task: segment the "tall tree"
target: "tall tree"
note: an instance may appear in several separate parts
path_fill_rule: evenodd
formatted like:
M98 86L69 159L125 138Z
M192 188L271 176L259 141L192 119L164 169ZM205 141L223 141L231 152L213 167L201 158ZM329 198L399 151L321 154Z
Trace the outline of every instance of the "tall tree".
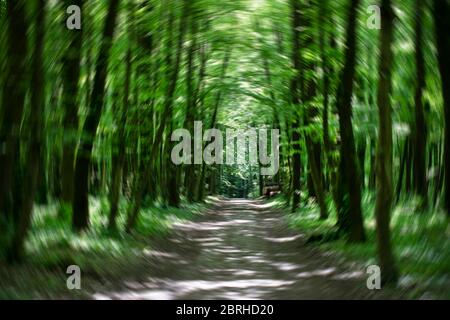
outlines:
M89 105L87 117L85 122L77 156L75 170L75 175L77 178L75 181L75 188L76 192L74 192L72 208L73 212L73 226L78 232L89 227L89 206L88 202L89 184L89 173L93 146L104 103L105 89L109 56L109 52L111 47L116 25L116 20L118 13L120 0L112 0L110 1L103 31L102 39L96 64L94 83Z
M445 176L444 181L444 204L448 215L450 215L450 134L450 40L448 36L448 30L450 30L450 5L448 0L433 0L433 10L438 56L439 68L442 86L442 93L444 104L444 118L445 122L444 141L444 161L445 167L444 172Z
M425 65L423 47L423 12L424 0L415 0L415 44L416 66L416 79L415 104L415 115L414 138L414 151L413 149L414 159L413 164L414 188L416 192L421 198L421 205L422 209L426 205L427 191L426 166L426 128L423 98L423 91L425 87Z
M197 22L194 16L190 21L191 43L187 50L187 61L186 84L186 115L184 128L188 128L189 131L192 132L196 113L195 106L196 108L195 84L194 74L195 70L195 55L197 48ZM185 176L186 182L185 182L187 198L191 203L195 198L195 180L194 175L195 165L187 165Z
M38 181L41 162L41 158L43 137L43 119L45 92L44 93L45 84L43 62L43 54L45 26L46 4L46 0L37 0L34 4L35 6L36 18L34 26L34 48L32 58L32 73L31 82L33 89L31 92L31 107L29 119L29 141L24 179L17 183L21 185L24 195L22 202L19 207L18 219L14 227L12 238L7 254L8 260L14 262L18 261L22 258L24 241L30 225Z
M206 76L206 67L208 60L207 46L205 43L202 47L200 67L199 70L199 81L197 85L196 91L196 96L199 100L199 107L200 115L204 116L201 108L203 104L204 100L204 94L200 94L202 89L204 89L205 85L204 80ZM197 178L195 182L195 201L201 201L204 199L205 189L205 182L207 170L206 165L203 161L203 163L199 169L200 173ZM222 97L222 93L221 90L218 90L215 97L214 104L213 114L210 121L209 128L215 128L218 113ZM224 55L219 82L219 84L223 84L223 82L226 76L231 54L231 50L227 48ZM204 28L206 29L208 25L206 22Z
M122 108L117 108L116 112L117 122L117 132L113 138L112 155L112 171L110 195L110 203L109 228L113 230L117 228L116 223L116 219L119 209L119 200L123 174L123 170L125 162L126 145L125 136L125 130L127 115L130 103L130 91L132 66L131 31L129 31L129 42L125 60L125 75L124 79ZM128 23L130 24L132 20L131 13Z
M217 129L217 120L223 97L223 93L222 89L218 89L216 93L214 103L214 107L209 128L213 129ZM219 84L223 84L225 77L226 79L227 71L229 66L231 54L231 49L227 48L224 55L219 83ZM216 182L218 169L216 164L210 171L209 182L209 188L212 195L216 194L216 190L217 184Z
M80 75L80 68L82 47L83 27L79 30L70 30L64 27L64 34L69 41L69 45L66 50L63 57L62 76L63 86L62 105L64 110L63 125L64 130L63 137L63 153L61 167L61 184L62 192L61 196L64 204L63 210L66 210L66 205L70 208L73 197L74 182L75 153L77 144L78 132L78 87ZM65 6L75 5L82 9L83 7L83 0L65 0Z
M305 141L308 158L308 164L310 171L309 176L311 180L315 198L316 198L319 205L321 219L326 219L328 216L328 212L323 184L323 180L321 154L321 145L319 140L315 138L313 133L310 131L305 134ZM315 75L317 72L315 65L315 63L304 58L302 58L302 65L305 66L301 76L302 78L302 89L302 102L306 108L304 115L304 120L305 126L311 125L313 120L320 112L313 102L317 92ZM303 36L303 48L311 48L314 44L313 35L308 32L304 32L308 34ZM312 27L311 19L305 15L303 26L305 31L310 31ZM315 7L308 3L305 7L305 10L311 11Z
M204 94L203 92L205 85L206 68L208 60L207 44L203 43L201 47L200 60L200 65L198 77L199 79L196 90L195 90L198 101L199 111L197 114L197 120L203 120L203 110L202 110L204 99ZM205 187L204 188L205 172L205 164L203 163L198 170L200 171L197 176L195 186L195 200L199 202L203 200ZM207 24L206 22L204 28L207 29Z
M291 97L293 106L298 108L300 103L300 80L301 68L300 45L300 30L301 26L300 5L298 0L290 0L290 4L292 29L293 45L292 50L292 61L295 73L291 82ZM293 174L293 186L292 211L295 211L298 207L300 203L301 175L301 141L300 130L301 122L300 113L298 110L294 110L294 117L292 123L292 144L293 154L292 158Z
M167 122L172 120L169 117L172 111L174 100L175 91L178 80L181 64L182 52L186 29L185 28L190 13L191 3L189 0L183 0L183 12L179 24L178 37L176 47L176 53L175 60L171 65L166 93L161 116L161 122L156 129L154 142L150 149L149 153L151 161L155 161L160 148L163 144L163 137ZM134 200L128 207L127 216L126 231L129 233L136 223L146 187L151 176L151 166L147 166L139 180L135 191Z
M355 142L352 124L352 99L355 73L357 44L356 41L356 32L357 12L360 2L359 0L350 0L348 10L348 22L346 30L345 49L345 60L338 87L336 104L339 116L339 122L341 141L340 151L339 192L339 202L337 203L338 213L338 224L339 230L347 234L349 242L359 242L365 240L365 235L361 207L361 192L360 173L356 153Z
M7 200L13 198L11 194L15 183L14 174L15 163L18 155L18 150L20 134L20 127L24 110L25 100L28 85L27 58L27 39L28 26L26 18L26 6L27 1L21 0L15 1L7 1L6 34L6 68L5 75L3 79L3 91L1 103L0 126L0 197L0 226L7 227L11 221L14 213L7 209ZM2 230L3 235L7 233Z
M327 191L330 190L334 201L337 202L336 184L337 182L337 161L333 156L333 152L336 147L330 136L330 95L332 92L332 84L335 79L332 64L328 58L327 43L331 49L335 48L336 41L334 40L332 32L328 32L326 21L332 20L332 16L330 12L327 8L328 2L325 0L320 2L319 7L319 45L321 60L321 66L323 71L322 88L323 103L322 118L323 144L325 155L325 160L326 164L325 169L325 182L328 182L329 188L324 187Z
M393 162L392 123L392 109L391 104L392 80L392 68L393 56L392 49L394 22L394 13L392 9L390 0L381 0L381 20L380 53L378 90L377 101L378 105L379 123L376 165L376 178L377 190L375 214L377 226L378 253L381 270L382 283L389 283L396 282L397 278L397 271L394 262L390 240L390 217L393 195L392 166Z

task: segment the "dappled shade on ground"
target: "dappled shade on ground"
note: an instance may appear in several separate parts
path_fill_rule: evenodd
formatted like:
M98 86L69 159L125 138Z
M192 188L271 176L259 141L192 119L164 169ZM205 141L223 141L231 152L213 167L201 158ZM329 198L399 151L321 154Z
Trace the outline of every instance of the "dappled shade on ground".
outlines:
M366 286L367 275L365 269L343 264L332 257L314 250L306 245L304 236L288 229L285 216L265 202L254 200L219 200L196 221L177 225L169 238L161 241L149 250L144 251L146 262L142 267L140 274L123 282L122 288L118 289L116 283L110 283L91 296L96 299L331 299L382 298L393 297L392 293L371 291Z

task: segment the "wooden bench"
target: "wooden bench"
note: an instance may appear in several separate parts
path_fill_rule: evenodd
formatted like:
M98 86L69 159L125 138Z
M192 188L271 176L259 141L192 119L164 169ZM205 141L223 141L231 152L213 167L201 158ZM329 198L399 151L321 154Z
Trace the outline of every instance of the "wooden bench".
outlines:
M263 194L265 198L269 198L273 197L273 196L281 193L281 187L278 185L272 185L270 186L265 186L263 189Z

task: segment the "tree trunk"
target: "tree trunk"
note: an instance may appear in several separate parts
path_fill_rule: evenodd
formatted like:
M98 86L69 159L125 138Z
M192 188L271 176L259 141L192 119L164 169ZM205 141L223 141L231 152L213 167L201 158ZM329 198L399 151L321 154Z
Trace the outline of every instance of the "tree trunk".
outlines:
M3 90L0 113L0 178L0 211L6 216L8 215L5 208L7 198L9 197L14 185L14 167L17 160L20 131L20 126L24 109L25 97L28 85L27 68L27 37L28 27L26 19L26 4L28 1L21 0L7 1L6 36L6 71L3 80ZM6 222L9 217L5 217Z
M406 140L403 146L403 150L400 157L400 163L399 174L396 187L395 196L395 204L396 202L397 204L400 199L401 192L406 164L407 148L407 143Z
M423 53L423 30L422 26L423 22L423 0L416 0L415 25L415 45L416 67L416 77L417 79L415 97L415 115L414 138L414 147L413 154L414 158L413 163L414 191L420 196L421 200L420 208L422 209L426 206L427 192L426 165L426 127L423 102L423 91L425 87L425 63Z
M22 256L24 243L31 221L41 162L41 149L43 138L43 128L42 124L44 107L44 84L43 55L45 24L45 15L46 5L45 0L38 0L35 4L36 6L35 41L32 63L32 81L33 89L31 93L30 135L30 140L29 144L25 172L25 180L21 182L24 195L23 201L19 207L19 213L18 220L15 226L10 246L7 252L9 262L19 262Z
M365 181L364 177L365 171L365 167L366 149L367 145L365 136L359 139L359 142L357 147L358 167L360 171L361 183L361 188L364 189L365 187Z
M300 26L301 28L300 8L299 1L295 0L290 0L292 19L291 17L293 41L292 62L295 73L294 77L291 82L291 97L294 108L298 108L300 103L300 76L301 72L300 41ZM292 213L298 208L300 203L301 181L301 158L300 149L301 137L299 132L301 124L299 113L294 109L294 118L292 122L292 143L293 153L292 160L293 170L292 177L293 181L292 186L293 190L292 203Z
M326 164L326 170L330 171L332 169L330 156L331 150L331 144L329 130L329 105L330 83L331 72L325 49L327 35L325 22L327 22L328 14L327 8L329 3L325 0L320 2L319 13L319 23L320 27L319 34L319 47L323 73L322 86L323 102L322 121L323 141L325 154ZM329 180L328 176L326 180Z
M318 201L320 212L320 219L324 220L328 218L328 210L325 199L325 192L323 186L323 180L322 173L320 169L321 167L317 165L314 159L310 159L310 155L315 156L315 150L316 146L309 135L306 138L306 143L308 155L308 160L311 172L311 177L317 201Z
M200 60L201 60L200 65L198 78L199 78L195 92L195 100L198 101L198 105L199 113L197 113L197 119L203 120L203 109L204 95L202 91L205 86L204 79L206 75L206 66L208 61L208 57L206 45L204 43L201 47ZM199 202L203 200L204 192L204 180L205 168L204 163L198 166L198 173L196 176L193 187L195 191L194 192L194 199ZM205 24L204 30L208 30L207 29L208 24Z
M125 77L122 108L119 108L117 114L118 120L117 127L118 127L115 139L115 143L113 143L112 158L112 172L110 196L110 202L109 229L114 230L116 229L116 218L118 214L119 207L118 209L123 172L125 161L125 133L126 117L129 107L130 84L131 80L132 58L131 48L129 48L126 57Z
M70 41L69 47L67 49L62 60L63 64L62 71L63 86L64 90L62 100L62 104L64 109L63 128L63 153L61 167L61 179L62 193L63 211L68 204L69 208L73 198L74 182L74 165L78 134L78 86L80 75L80 64L81 60L83 27L81 30L69 30L65 28L65 34ZM83 9L83 0L65 0L65 6L76 5Z
M222 99L222 90L218 90L216 94L213 113L211 119L210 128L214 130L217 126L217 120L218 114ZM213 165L209 173L209 189L211 194L216 194L216 189L217 185L216 176L218 170L217 165ZM231 56L231 49L226 49L222 65L222 68L220 78L220 84L222 84L226 76L230 58ZM208 170L206 166L203 166L204 170ZM205 178L207 174L205 171L204 176L205 174Z
M98 56L93 87L87 115L76 161L75 172L75 185L72 208L73 212L73 226L75 230L80 231L89 227L89 206L88 202L89 186L89 172L91 165L92 150L104 103L105 89L110 47L111 49L116 24L116 20L118 13L120 0L111 0L109 5L103 32L102 40Z
M438 53L439 69L441 77L444 106L445 132L444 130L444 161L445 165L444 172L444 204L448 215L450 216L450 39L448 35L448 30L450 30L450 3L446 0L433 0L434 6L433 10L435 25L436 40Z
M392 66L393 56L392 52L394 13L392 9L390 0L381 0L381 18L380 57L378 91L377 101L378 99L379 124L377 154L376 167L377 178L376 182L377 186L377 192L375 213L377 228L378 253L381 271L382 283L395 283L398 277L391 248L390 237L390 218L393 194L392 171L393 156L392 153L392 135L391 100L390 102L392 87Z
M327 9L329 5L327 1L320 2L319 17L320 30L319 33L319 46L321 54L321 60L323 72L323 86L322 90L323 98L322 126L323 134L323 142L325 154L325 183L330 186L324 188L324 191L331 191L333 199L336 203L337 195L336 189L337 183L337 163L332 153L336 146L330 139L329 126L329 104L330 106L329 97L331 89L331 84L334 79L333 75L334 73L334 69L328 59L325 45L327 42L326 22L332 18ZM332 34L330 34L328 42L330 47L334 49L336 46L336 42L334 39Z
M191 3L187 0L183 0L183 5L184 11L179 26L179 34L178 34L176 59L173 63L173 67L170 72L170 77L165 98L163 109L161 116L161 122L157 128L155 134L155 140L150 149L150 157L151 161L155 161L158 153L163 142L163 137L166 127L166 123L171 120L169 116L173 107L174 97L177 82L181 65L182 51L185 34L185 27L189 16ZM148 182L147 180L151 174L151 166L147 166L143 171L143 176L137 179L139 180L138 185L135 191L134 200L129 206L127 213L128 216L126 226L126 232L130 232L134 227L138 217L144 194L145 188Z
M405 192L407 193L411 192L411 180L413 163L412 158L412 139L409 135L406 139L405 143L406 153L406 158L405 163L406 161L405 167L406 165L405 174Z
M354 83L356 60L356 32L357 12L360 0L351 0L350 2L345 44L345 63L338 89L337 103L337 107L339 115L339 120L341 140L340 157L340 166L339 191L341 199L337 204L338 212L338 224L339 230L347 234L349 242L360 242L365 240L365 235L361 207L361 186L357 160L354 136L352 125L352 96Z
M325 198L325 193L323 185L323 179L321 155L321 146L319 141L315 141L312 133L307 132L305 139L306 149L308 157L308 163L309 169L308 180L311 180L312 188L312 192L319 205L320 211L320 219L326 219L328 216L328 211ZM302 102L307 108L304 117L305 126L310 125L312 119L319 115L319 111L317 107L311 104L316 94L316 86L314 76L316 73L316 69L314 63L307 61L300 61L304 67L301 77L302 89ZM314 44L312 36L308 34L301 37L304 39L303 46L305 48L309 48ZM303 27L307 29L311 27L311 22L309 17L304 17ZM305 5L305 11L308 11L311 7L311 5Z
M434 187L433 194L433 203L436 203L442 189L442 186L444 178L444 170L442 162L442 150L443 148L441 139L439 139L438 146L437 166L438 170L436 176L436 183Z
M174 117L173 107L171 106L167 109L167 113L162 117L162 121L170 123L169 127L166 134L166 140L163 142L161 160L163 164L165 164L166 175L165 188L166 199L169 206L178 207L180 202L179 195L180 197L178 181L178 176L179 168L174 165L171 161L170 154L170 150L176 143L171 141L171 132L173 131ZM168 32L166 48L167 52L166 57L167 66L173 66L173 55L172 51L173 35L173 24L174 14L172 11L169 17ZM177 80L171 80L173 67L169 67L168 70L167 76L169 83L169 90L172 83L174 84L174 89L175 89ZM185 24L184 28L189 20L190 12L185 10L184 14ZM179 32L179 36L185 36L185 32L180 29ZM169 98L173 100L174 90ZM180 50L180 55L182 50L182 44ZM178 54L176 58L178 60ZM177 67L181 69L181 66Z
M371 191L375 189L376 179L376 170L375 166L376 158L376 142L375 138L371 137L370 138L370 164L369 177L368 186Z
M125 61L125 74L122 107L115 110L117 119L117 132L115 138L113 138L112 155L112 171L110 197L110 212L108 226L110 230L117 230L116 218L119 213L119 204L124 175L124 170L126 158L126 141L125 132L130 104L131 78L132 74L132 51L134 36L136 31L134 27L134 16L133 12L135 4L134 1L130 1L128 5L127 29L128 37L128 48ZM148 39L144 39L140 35L137 40L140 43L152 54L152 38ZM139 105L139 92L135 93L136 105ZM135 79L138 80L139 71L139 67ZM150 48L145 45L148 43Z
M195 66L194 61L197 48L197 23L193 17L190 24L191 26L191 43L187 51L187 61L186 84L186 94L187 98L186 115L184 128L188 128L189 132L193 132L194 122L196 115L196 104L197 104L194 86L194 78ZM185 181L187 200L192 203L195 199L195 164L187 164L185 172Z

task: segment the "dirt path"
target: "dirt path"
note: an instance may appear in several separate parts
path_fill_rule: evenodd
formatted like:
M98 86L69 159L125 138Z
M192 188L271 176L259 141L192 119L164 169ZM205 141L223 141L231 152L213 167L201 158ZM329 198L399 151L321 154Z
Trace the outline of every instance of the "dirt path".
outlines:
M385 293L367 290L365 270L357 269L337 263L335 258L317 252L304 244L304 237L289 230L282 214L261 201L237 200L225 200L216 203L199 221L181 225L177 225L172 236L145 253L147 265L143 267L144 271L134 279L123 283L120 290L105 287L92 295L93 299L281 299L367 299L386 298Z

